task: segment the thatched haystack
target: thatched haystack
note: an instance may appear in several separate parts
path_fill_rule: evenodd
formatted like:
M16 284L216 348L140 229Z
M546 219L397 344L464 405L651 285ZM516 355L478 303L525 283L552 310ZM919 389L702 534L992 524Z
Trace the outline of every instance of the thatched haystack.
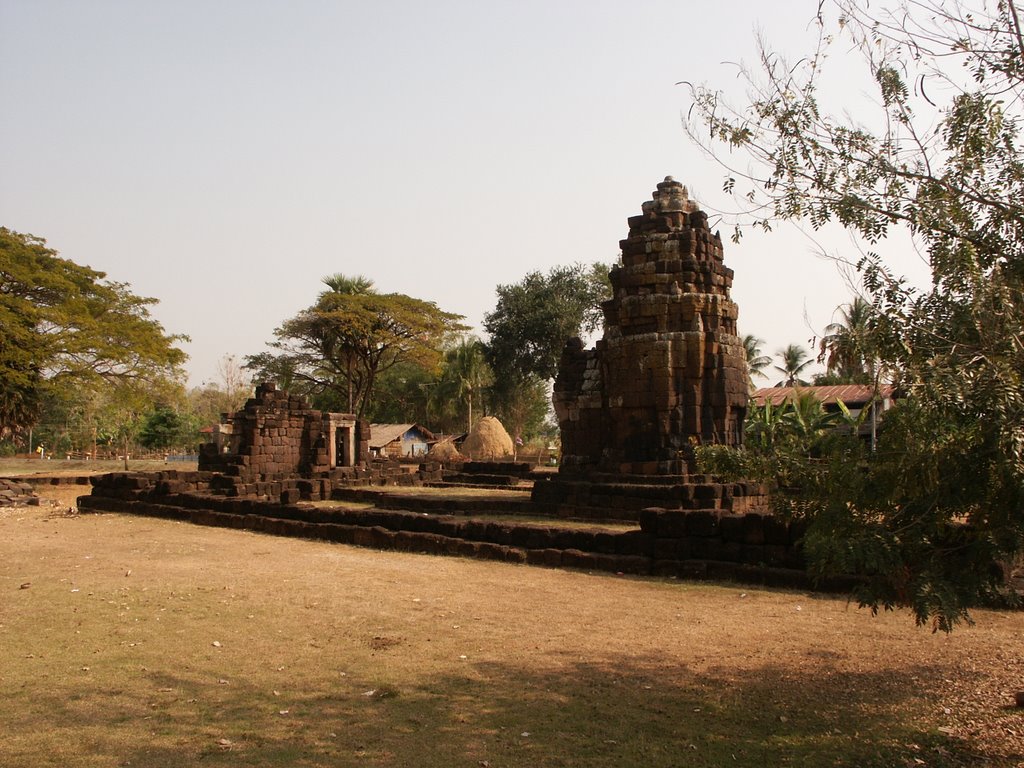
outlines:
M431 461L435 461L444 464L450 464L464 461L464 458L455 445L452 439L438 441L428 452L426 458Z
M480 419L474 426L462 445L462 454L474 460L490 461L503 459L514 455L514 447L512 439L498 419L491 416L487 416Z

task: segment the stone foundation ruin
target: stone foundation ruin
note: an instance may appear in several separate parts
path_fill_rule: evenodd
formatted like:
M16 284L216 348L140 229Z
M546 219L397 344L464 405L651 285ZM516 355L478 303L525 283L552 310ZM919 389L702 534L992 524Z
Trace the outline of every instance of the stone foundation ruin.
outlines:
M215 428L213 442L200 448L199 471L209 470L250 479L264 479L286 475L306 475L338 469L364 467L368 464L369 423L349 414L332 413L311 409L303 398L280 391L271 382L258 385L254 396L226 423Z
M224 526L275 535L304 537L373 548L499 560L507 562L635 574L673 576L695 579L731 580L794 588L850 589L849 578L817 583L806 573L800 541L804 530L800 522L785 523L765 514L725 514L714 510L670 511L646 508L637 515L637 526L618 532L608 528L552 526L515 522L516 514L535 514L529 501L503 510L487 499L475 506L461 501L455 511L446 498L405 500L385 509L377 497L374 509L328 508L256 498L230 498L207 495L205 473L168 471L154 474L114 473L93 478L93 493L78 499L81 512L115 512L186 521L201 525ZM486 519L497 512L508 514L505 520Z
M567 343L554 389L554 403L562 438L562 470L569 475L592 471L650 475L685 474L694 442L740 445L748 395L744 349L736 331L738 309L729 296L734 272L724 266L721 238L709 231L706 214L696 208L682 185L667 177L643 206L641 215L630 217L628 237L620 242L623 263L610 271L614 297L604 303L605 333L594 349L584 350L578 338Z
M512 562L697 578L732 579L798 587L812 586L803 562L801 523L780 521L767 513L767 490L757 483L724 483L692 473L693 447L700 444L742 445L747 392L744 350L736 334L737 308L729 297L733 272L724 266L721 241L681 185L668 177L629 222L629 236L621 241L622 264L610 272L615 296L604 304L605 336L589 351L576 339L566 344L553 394L562 437L563 458L557 475L534 472L526 465L468 463L444 475L436 461L415 468L368 461L369 425L350 415L323 413L265 384L201 452L200 472L165 472L150 476L122 472L94 479L93 495L79 499L80 508L141 514L382 548L500 559ZM533 479L532 496L505 501L481 499L482 507L444 496L411 498L369 487L414 484L515 486ZM514 522L520 514L636 521L621 530ZM297 503L326 499L373 504L372 508L328 507ZM481 512L507 515L501 522L473 516Z
M694 444L742 445L748 390L744 347L737 334L738 308L729 296L734 272L724 266L721 237L709 229L707 215L690 199L684 186L667 176L636 216L628 218L628 236L620 242L623 262L610 271L614 297L604 303L605 333L593 349L585 350L579 338L570 340L565 346L553 392L553 402L561 433L562 455L558 478L535 486L534 500L547 506L582 508L640 509L656 498L672 509L715 509L739 513L764 507L763 489L745 484L714 485L709 478L690 478Z

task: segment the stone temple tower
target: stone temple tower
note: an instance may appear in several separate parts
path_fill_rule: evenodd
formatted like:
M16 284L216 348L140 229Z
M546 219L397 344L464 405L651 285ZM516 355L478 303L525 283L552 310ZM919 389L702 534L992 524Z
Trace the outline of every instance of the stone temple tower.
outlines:
M579 339L570 340L564 351L553 397L562 438L561 476L600 474L644 476L687 474L694 444L740 445L748 395L744 348L737 334L737 305L729 298L734 271L724 266L721 237L708 229L708 217L688 197L686 188L668 176L643 206L641 214L629 218L629 235L621 241L622 263L611 271L613 298L604 303L605 333L594 349L584 350Z

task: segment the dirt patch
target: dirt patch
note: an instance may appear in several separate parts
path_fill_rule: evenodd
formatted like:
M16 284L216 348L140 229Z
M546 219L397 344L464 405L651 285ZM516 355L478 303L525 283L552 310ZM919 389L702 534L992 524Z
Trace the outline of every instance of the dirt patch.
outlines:
M1024 711L1012 707L1014 693L1024 687L1024 613L977 611L975 626L944 637L916 627L905 611L872 616L842 600L800 593L635 578L371 550L114 514L63 516L44 508L22 508L18 517L0 518L0 668L1 764L6 767L119 765L177 766L197 763L238 766L330 765L505 766L876 766L1017 766L1024 758Z

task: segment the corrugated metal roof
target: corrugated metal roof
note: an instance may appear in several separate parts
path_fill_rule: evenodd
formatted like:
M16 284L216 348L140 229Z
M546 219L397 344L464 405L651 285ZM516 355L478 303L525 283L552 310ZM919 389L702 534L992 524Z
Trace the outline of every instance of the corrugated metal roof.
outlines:
M435 439L430 431L415 423L398 424L372 423L370 427L370 433L369 448L381 448L401 438L407 432L412 429L416 429L423 434L424 438L428 440Z
M849 407L860 407L872 399L874 388L870 385L845 384L841 385L794 387L773 387L757 389L751 398L757 405L762 406L767 402L778 406L802 393L811 393L824 404L834 404L840 400ZM878 394L883 399L891 399L895 388L890 385L879 386Z

